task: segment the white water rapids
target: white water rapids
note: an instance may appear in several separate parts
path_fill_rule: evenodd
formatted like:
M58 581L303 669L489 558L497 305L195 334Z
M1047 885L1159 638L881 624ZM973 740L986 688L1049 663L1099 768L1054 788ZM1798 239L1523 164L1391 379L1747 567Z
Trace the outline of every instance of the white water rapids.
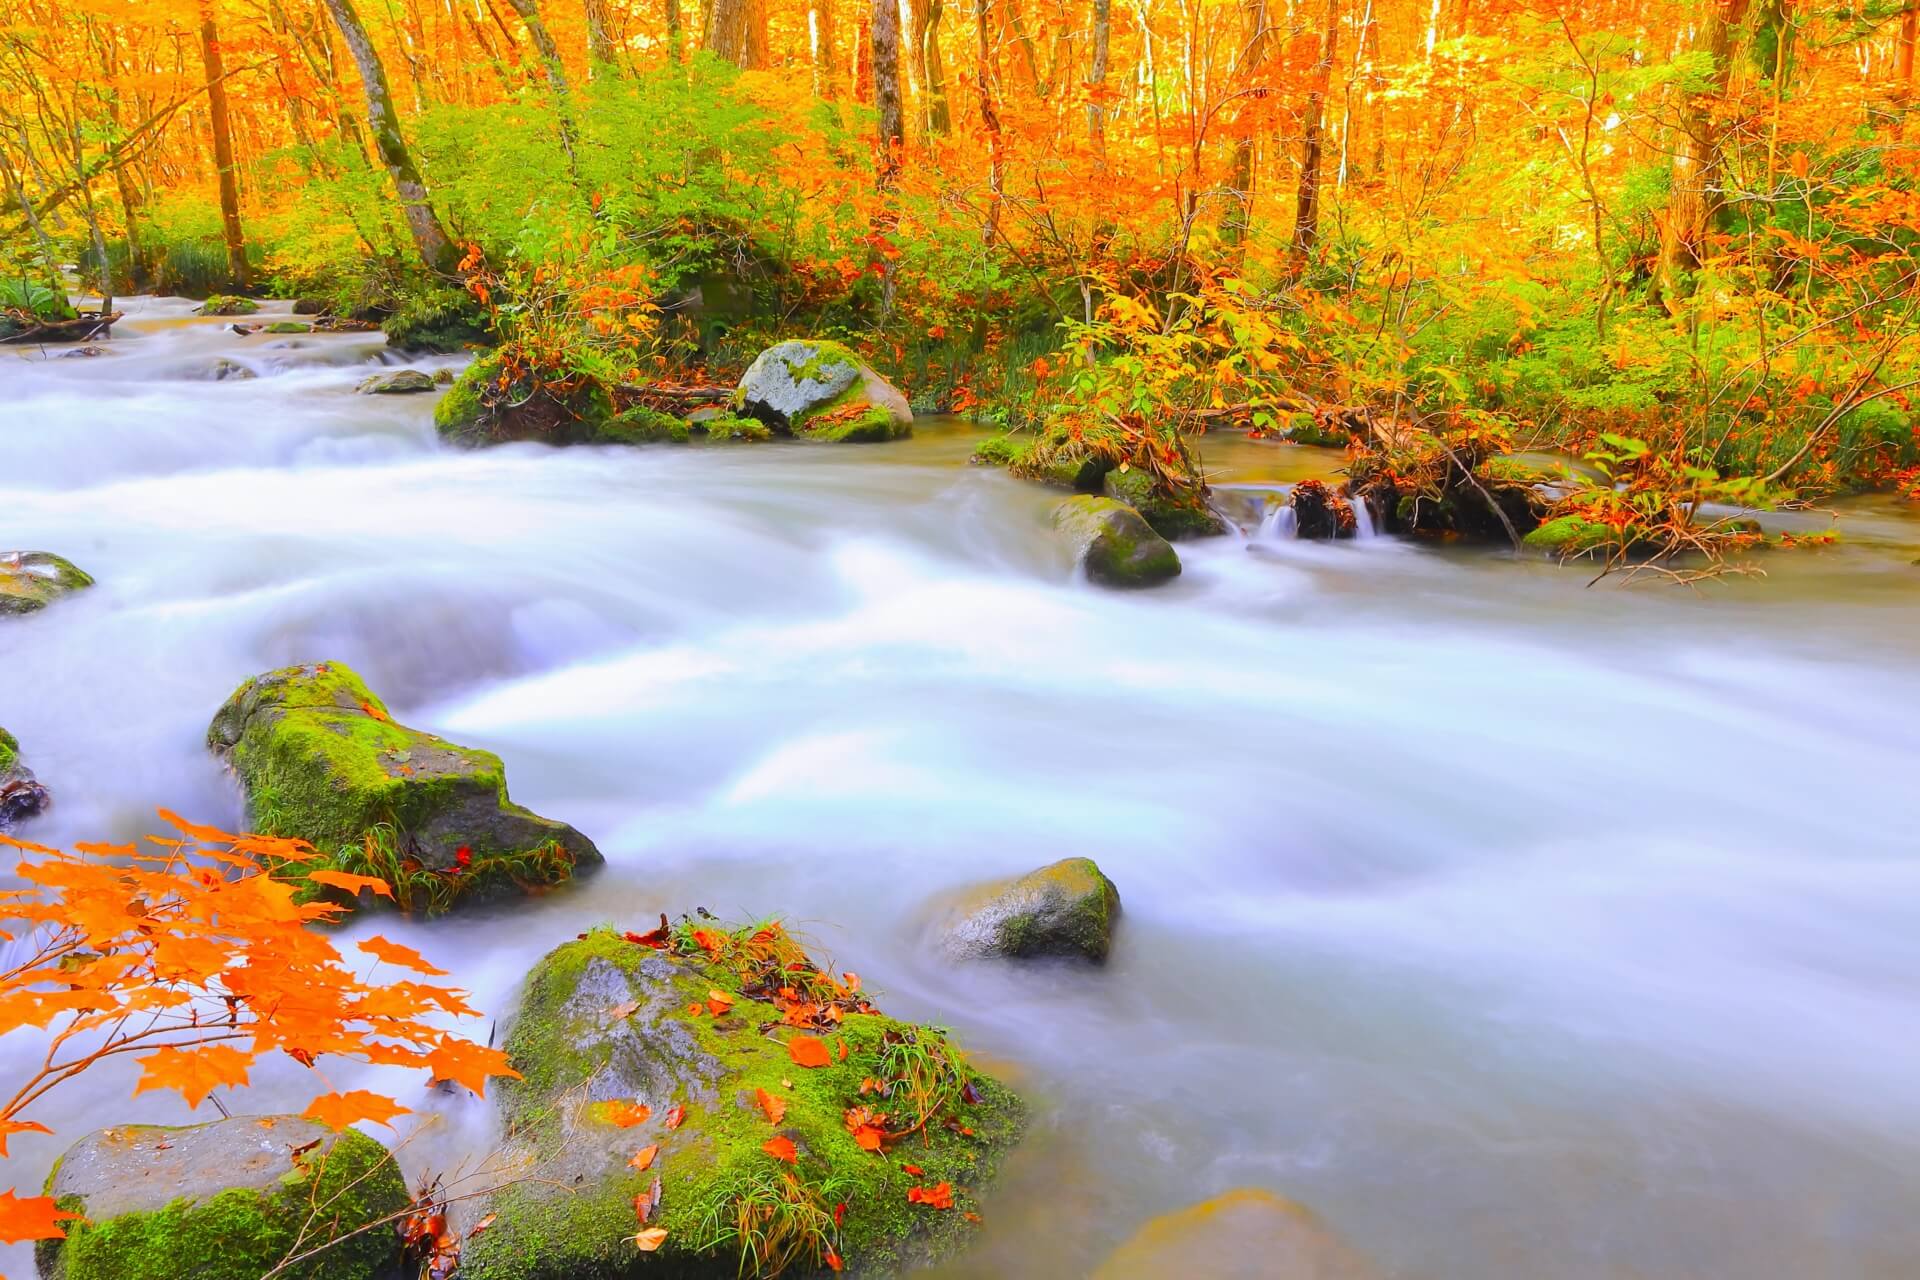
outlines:
M953 1278L1082 1276L1144 1220L1236 1186L1266 1186L1312 1207L1390 1276L1442 1280L1908 1280L1920 1271L1920 566L1920 524L1887 508L1858 508L1837 550L1772 555L1767 576L1702 589L1585 587L1589 573L1504 553L1220 538L1181 546L1186 572L1171 588L1128 596L1077 583L1045 523L1055 495L965 463L975 430L936 420L901 445L446 450L433 438L430 397L357 397L351 389L385 355L377 336L239 337L176 300L139 301L102 357L0 349L0 547L65 554L100 584L27 620L0 620L0 716L56 802L23 836L51 844L152 831L155 805L233 827L239 797L202 742L211 713L247 676L326 658L355 666L404 722L501 753L515 799L591 834L610 865L572 890L487 915L355 924L421 948L500 1016L535 958L596 921L636 925L701 905L732 919L777 913L864 979L890 1013L942 1023L1035 1101L1035 1130L989 1197L978 1249L940 1271ZM1072 854L1094 855L1120 887L1126 914L1107 969L944 964L924 946L922 905L935 893ZM0 1181L28 1193L67 1144L104 1123L189 1117L110 1070L55 1093L37 1113L59 1136L16 1135ZM416 1168L489 1140L486 1105L428 1095L417 1075L346 1074L450 1123L408 1150ZM1224 440L1204 449L1227 494L1337 467L1324 451ZM302 1105L315 1084L290 1065L222 1097L235 1113ZM25 1070L35 1047L23 1033L0 1040L0 1083ZM25 1249L0 1254L0 1271L30 1275ZM261 376L209 380L222 358Z

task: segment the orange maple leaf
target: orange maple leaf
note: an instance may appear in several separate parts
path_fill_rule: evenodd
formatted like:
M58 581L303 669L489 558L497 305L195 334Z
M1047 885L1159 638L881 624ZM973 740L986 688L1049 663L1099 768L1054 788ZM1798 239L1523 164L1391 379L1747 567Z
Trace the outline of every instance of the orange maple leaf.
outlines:
M23 1132L35 1132L52 1135L52 1130L36 1122L0 1121L0 1158L8 1157L7 1140L12 1134Z
M809 1068L818 1068L828 1066L832 1059L828 1047L824 1042L810 1036L798 1036L788 1043L791 1058L798 1065Z
M67 1232L58 1225L61 1221L83 1218L80 1214L59 1209L53 1197L16 1198L12 1188L0 1194L0 1243L13 1244L31 1240L64 1239Z
M797 1151L792 1140L784 1136L776 1136L762 1144L762 1150L774 1158L797 1166Z
M379 960L431 976L447 976L449 971L435 967L417 952L403 945L392 942L383 937L376 935L358 943L358 949L373 956Z
M787 1101L772 1094L759 1087L756 1091L756 1101L770 1123L776 1125L780 1124L787 1110ZM0 1154L4 1154L3 1144L0 1144Z
M628 1104L613 1104L607 1115L608 1121L617 1127L624 1128L634 1127L646 1122L652 1116L652 1107L635 1102Z
M225 1045L214 1044L187 1049L168 1047L159 1049L138 1060L144 1073L132 1092L136 1095L152 1089L172 1089L181 1094L191 1108L195 1108L216 1088L223 1086L243 1087L248 1083L248 1070L255 1055Z
M637 1152L628 1162L629 1166L638 1171L644 1172L651 1166L657 1156L659 1149L658 1144L653 1144Z
M931 1188L917 1187L908 1188L906 1197L909 1203L923 1204L938 1211L951 1209L953 1202L953 1193L950 1183L943 1181Z
M388 882L378 877L363 876L326 869L308 872L306 878L316 884L340 889L356 896L363 890L369 890L393 901L394 894Z
M396 1116L412 1113L410 1109L380 1095L364 1090L355 1090L344 1094L332 1093L315 1098L302 1116L339 1132L361 1121L370 1121L391 1128L391 1120Z

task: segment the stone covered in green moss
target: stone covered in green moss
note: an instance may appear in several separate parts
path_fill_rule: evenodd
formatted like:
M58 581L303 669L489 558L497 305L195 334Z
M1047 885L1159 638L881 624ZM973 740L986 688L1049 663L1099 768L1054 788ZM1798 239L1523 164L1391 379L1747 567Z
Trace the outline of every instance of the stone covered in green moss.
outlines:
M1055 510L1054 525L1073 545L1077 564L1085 570L1089 579L1101 585L1126 588L1155 586L1178 576L1182 569L1175 549L1132 508L1112 498L1081 495L1067 500Z
M238 1117L181 1128L122 1126L90 1134L66 1153L49 1179L45 1192L87 1220L66 1223L67 1239L42 1242L35 1254L40 1277L51 1280L255 1280L291 1255L337 1240L316 1257L281 1274L293 1280L398 1280L401 1262L398 1236L386 1226L349 1234L407 1208L409 1196L395 1163L382 1145L352 1129L337 1135L324 1127L294 1116Z
M989 438L981 442L970 457L972 465L1011 467L1024 459L1033 447L1033 438L1006 432Z
M306 323L294 321L277 321L266 325L265 333L276 335L306 334L312 332L312 325Z
M880 1053L914 1043L947 1047L943 1034L873 1013L848 1013L836 1033L810 1032L828 1046L826 1066L800 1066L788 1045L797 1035L774 1004L744 992L731 972L632 942L601 928L550 953L531 974L505 1047L524 1079L497 1085L511 1138L505 1159L527 1177L471 1209L468 1220L496 1213L488 1231L468 1241L461 1280L561 1280L744 1275L739 1244L722 1233L741 1195L771 1188L812 1204L816 1222L852 1274L897 1275L952 1247L970 1229L962 1213L1022 1126L1022 1105L1003 1085L967 1067L967 1100L887 1153L864 1150L847 1124L852 1107L888 1112L899 1130L912 1124L914 1104L898 1086L891 1098L860 1089L863 1079L888 1077ZM668 1232L661 1250L641 1257L635 1248L635 1196L661 1189L650 1223ZM943 1183L954 1190L954 1208L943 1211L907 1201L909 1188ZM762 1149L775 1136L792 1141L797 1161L789 1166ZM633 1103L652 1109L648 1119L626 1128L616 1124ZM637 1151L658 1144L658 1156L644 1172L628 1163ZM762 1090L782 1113L776 1124L757 1100ZM715 990L733 998L717 1017L709 1000ZM833 1225L834 1206L846 1205L843 1222Z
M1311 413L1297 412L1289 415L1285 438L1292 443L1327 448L1344 449L1352 438L1351 432L1343 426L1331 421L1323 421Z
M709 416L691 418L690 423L694 430L705 432L710 439L718 441L751 442L762 442L772 439L772 429L759 420L730 413L719 413Z
M689 441L692 429L689 423L668 413L645 406L634 406L619 413L603 425L595 434L593 443L622 444L638 444L663 441L683 444Z
M1102 487L1105 495L1134 507L1155 531L1170 540L1222 535L1227 532L1227 523L1208 504L1204 495L1193 488L1177 491L1158 483L1145 472L1136 468L1110 470L1105 474Z
M1564 515L1548 520L1523 536L1523 542L1528 546L1570 557L1598 550L1616 541L1616 532L1608 526L1579 515Z
M434 377L421 370L402 369L394 372L373 375L361 381L355 389L361 394L376 395L398 395L434 392L437 385Z
M259 304L252 299L231 295L213 294L197 310L198 314L209 316L241 316L255 314L259 309Z
M308 840L333 868L387 879L401 909L433 913L462 901L502 897L543 889L603 860L594 844L571 826L541 817L509 800L502 761L490 752L457 746L430 734L394 723L384 706L353 671L337 663L320 663L269 672L245 682L214 717L208 732L208 746L228 760L245 789L248 829Z
M46 551L0 553L0 616L28 614L43 609L52 602L76 591L94 585L94 579L64 558Z
M963 894L950 903L942 929L943 945L953 954L973 958L995 956L1014 958L1045 955L1080 956L1099 964L1107 959L1120 909L1118 890L1091 858L1071 857L1011 880L985 884Z
M16 738L3 727L0 727L0 786L12 777L19 758L19 746Z
M435 406L435 426L442 439L468 447L523 441L563 445L607 441L615 419L613 402L606 388L592 379L581 379L578 385L557 395L550 389L504 379L502 362L496 354L474 360ZM624 437L610 442L627 442Z
M6 832L18 823L41 812L51 800L47 789L38 783L32 770L21 762L18 742L10 732L0 727L0 832Z
M731 401L735 410L803 438L839 443L878 442L910 435L913 415L906 397L845 346L825 340L787 340L763 350L743 376Z

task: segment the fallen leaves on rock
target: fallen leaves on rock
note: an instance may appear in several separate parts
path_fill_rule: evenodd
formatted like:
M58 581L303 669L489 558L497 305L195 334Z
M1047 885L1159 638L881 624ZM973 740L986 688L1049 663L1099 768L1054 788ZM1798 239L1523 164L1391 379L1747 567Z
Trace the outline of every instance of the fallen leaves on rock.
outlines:
M786 1163L798 1165L797 1150L792 1140L784 1136L776 1136L762 1144L762 1150L767 1154Z

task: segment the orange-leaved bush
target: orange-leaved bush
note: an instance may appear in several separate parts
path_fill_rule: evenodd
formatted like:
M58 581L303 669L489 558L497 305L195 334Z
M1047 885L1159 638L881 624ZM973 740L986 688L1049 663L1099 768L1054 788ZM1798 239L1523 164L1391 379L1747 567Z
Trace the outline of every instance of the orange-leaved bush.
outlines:
M226 833L159 811L181 837L148 836L143 845L78 844L70 852L0 836L0 844L22 852L15 873L26 887L0 893L0 915L15 957L0 970L0 1036L32 1028L46 1040L42 1061L0 1101L0 1158L14 1133L51 1131L25 1115L46 1093L108 1059L131 1054L143 1072L134 1091L174 1090L195 1108L217 1087L245 1085L258 1058L282 1052L318 1074L326 1056L383 1065L414 1066L482 1093L490 1076L513 1075L504 1054L435 1026L437 1016L477 1016L457 989L373 973L380 963L431 977L445 974L411 949L376 936L360 943L366 972L357 972L328 936L308 926L335 921L346 908L302 893L303 881L325 884L329 873L302 869L316 854L303 841ZM408 1109L365 1089L338 1093L330 1087L310 1104L306 1116L337 1130L362 1121L385 1123ZM50 1197L18 1197L0 1193L0 1242L63 1238L63 1214Z

